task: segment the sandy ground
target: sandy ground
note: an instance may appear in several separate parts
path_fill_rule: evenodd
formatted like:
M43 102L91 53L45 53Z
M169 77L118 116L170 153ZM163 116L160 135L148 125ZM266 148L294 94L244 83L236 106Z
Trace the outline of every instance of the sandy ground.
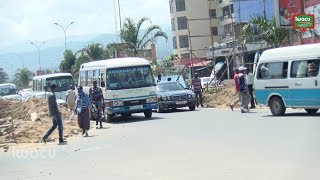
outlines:
M0 100L0 125L11 123L13 120L13 127L1 128L0 131L0 144L12 142L14 140L11 133L13 129L16 137L16 143L35 143L39 142L41 138L49 129L52 125L52 120L50 116L49 116L47 100L45 99L32 99L26 102L18 102L12 101ZM70 123L67 123L71 113L66 107L60 105L59 109L61 113L64 126L64 136L67 137L79 134L81 132L77 124L76 114L72 119ZM57 130L50 136L49 141L56 141L58 138L58 134Z

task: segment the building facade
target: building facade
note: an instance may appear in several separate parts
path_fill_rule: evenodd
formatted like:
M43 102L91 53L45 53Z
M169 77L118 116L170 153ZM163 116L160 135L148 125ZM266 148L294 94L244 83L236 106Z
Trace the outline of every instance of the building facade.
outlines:
M219 42L218 14L217 5L215 0L170 0L169 2L170 8L172 33L173 35L172 40L173 38L174 55L175 55L181 58L205 57L209 47L215 42Z

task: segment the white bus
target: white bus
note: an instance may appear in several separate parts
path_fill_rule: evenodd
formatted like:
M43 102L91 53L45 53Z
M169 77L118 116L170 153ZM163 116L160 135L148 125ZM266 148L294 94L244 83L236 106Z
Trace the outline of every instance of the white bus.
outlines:
M273 115L279 116L285 114L286 108L303 108L309 113L316 113L320 107L320 74L319 70L320 64L320 44L311 44L307 45L304 45L278 48L267 50L262 54L259 60L255 74L254 85L255 94L258 104L264 105L268 105Z
M96 61L83 64L80 66L79 75L79 80L78 85L81 85L86 93L89 93L89 90L92 85L93 81L97 81L99 86L102 88L105 101L106 121L109 122L113 116L118 115L125 117L131 116L134 113L141 113L143 112L146 118L151 118L152 114L152 109L156 109L157 107L156 85L153 76L149 61L141 58L118 58L116 59L112 59Z
M52 74L49 74L45 75L37 76L33 78L33 91L38 92L44 91L44 86L47 86L48 89L47 90L48 92L52 91L50 89L51 85L55 84L57 86L56 91L56 95L57 99L60 99L65 100L66 98L66 94L69 89L70 85L73 85L74 87L74 83L72 75L69 73L56 73Z
M16 85L11 83L3 83L5 84L0 84L0 96L4 96L17 94Z

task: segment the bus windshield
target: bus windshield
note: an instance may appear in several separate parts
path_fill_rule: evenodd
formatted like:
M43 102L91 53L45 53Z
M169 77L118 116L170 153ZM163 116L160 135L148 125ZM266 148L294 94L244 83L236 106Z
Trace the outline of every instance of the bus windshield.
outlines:
M10 95L17 94L16 90L16 86L14 85L7 84L4 84L0 85L0 96L5 96Z
M136 67L125 67L121 68L109 69L107 71L107 89L109 90L130 89L135 88L146 87L155 86L155 83L152 74L150 66L140 66Z
M46 84L48 88L48 91L50 91L50 89L51 85L55 84L57 86L56 91L56 92L67 91L69 89L70 85L74 85L74 82L72 76L62 76L58 77L54 77L48 78L46 80Z

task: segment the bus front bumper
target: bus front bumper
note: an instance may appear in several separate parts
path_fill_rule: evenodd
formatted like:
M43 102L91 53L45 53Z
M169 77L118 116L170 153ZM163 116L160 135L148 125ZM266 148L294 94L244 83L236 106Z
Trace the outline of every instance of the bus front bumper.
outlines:
M158 104L156 103L151 103L147 104L139 105L127 106L111 107L106 107L106 110L108 114L113 114L130 113L139 113L144 112L148 110L156 109L158 106Z

